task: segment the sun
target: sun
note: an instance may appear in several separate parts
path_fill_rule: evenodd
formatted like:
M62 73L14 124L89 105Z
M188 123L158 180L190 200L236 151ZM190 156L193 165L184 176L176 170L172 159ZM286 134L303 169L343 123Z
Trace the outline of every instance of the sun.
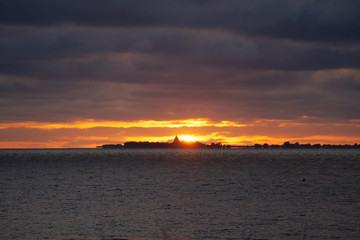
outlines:
M193 142L197 141L197 138L193 136L184 135L180 135L179 137L178 135L179 140L189 142Z

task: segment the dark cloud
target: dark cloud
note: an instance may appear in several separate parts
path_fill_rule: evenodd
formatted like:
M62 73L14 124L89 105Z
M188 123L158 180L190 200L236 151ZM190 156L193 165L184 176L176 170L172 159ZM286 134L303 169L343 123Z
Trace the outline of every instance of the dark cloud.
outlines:
M343 40L359 40L360 34L358 30L360 26L360 3L356 0L346 0L342 1L332 0L321 1L311 0L292 2L284 0L262 1L239 1L231 0L226 2L220 1L185 1L181 0L173 1L163 1L159 0L151 1L144 0L136 1L119 1L113 0L102 2L91 0L73 0L69 1L57 0L50 1L42 0L35 1L17 0L1 0L0 22L4 24L47 26L69 24L91 26L131 27L167 27L225 29L241 34L306 40L336 41Z
M360 54L360 3L356 1L247 1L190 1L107 1L100 3L92 0L74 1L12 1L0 1L0 109L2 114L0 121L69 121L83 118L117 120L208 118L219 120L228 119L245 119L250 120L259 118L298 119L305 115L326 119L360 119L359 111L354 111L359 104Z
M245 73L235 82L218 81L214 78L209 78L208 84L195 81L191 84L175 83L123 83L95 81L74 83L68 82L64 84L58 81L29 81L11 80L1 86L2 92L1 110L6 114L2 115L2 121L72 121L82 118L115 120L132 120L151 119L155 120L197 118L210 118L216 120L251 120L259 118L292 119L298 119L304 116L311 116L326 119L360 119L359 111L353 111L357 108L359 101L359 91L355 88L359 81L359 71L342 72L341 70L332 70L334 71L286 73L278 72Z
M222 71L222 75L230 75L234 72L246 69L295 71L346 68L360 68L360 50L351 46L347 48L334 46L325 48L314 44L308 44L289 42L284 40L254 39L237 36L233 34L216 31L173 30L145 29L128 29L124 30L112 29L65 28L53 29L45 28L3 27L3 33L13 32L15 28L24 34L5 34L0 41L0 73L8 75L29 77L49 80L53 79L64 80L93 80L131 82L158 81L158 82L176 80L177 76L181 76L183 82L194 81L192 76L197 72ZM204 77L195 76L199 81Z

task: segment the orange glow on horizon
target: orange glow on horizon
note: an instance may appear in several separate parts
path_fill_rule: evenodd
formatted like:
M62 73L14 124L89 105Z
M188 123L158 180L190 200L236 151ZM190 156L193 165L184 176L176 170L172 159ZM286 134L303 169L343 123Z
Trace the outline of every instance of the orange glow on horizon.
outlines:
M38 141L34 142L17 141L13 142L0 142L0 149L29 149L48 148L64 148L64 145L68 143L69 142L61 141L39 142ZM94 147L92 143L90 148ZM87 146L90 147L90 146L91 145Z
M313 122L308 121L312 117L307 116L297 120L261 119L250 121L245 124L234 121L215 121L205 118L200 118L177 120L168 120L160 121L150 120L128 121L108 121L89 119L65 123L31 122L0 123L0 148L73 148L94 147L105 144L120 144L131 141L166 142L172 142L176 134L181 141L192 142L198 141L205 144L216 143L220 142L225 145L238 145L242 146L267 143L281 145L286 141L312 144L352 144L360 142L360 119L354 119L346 121L329 123L317 121ZM302 122L305 118L307 122Z

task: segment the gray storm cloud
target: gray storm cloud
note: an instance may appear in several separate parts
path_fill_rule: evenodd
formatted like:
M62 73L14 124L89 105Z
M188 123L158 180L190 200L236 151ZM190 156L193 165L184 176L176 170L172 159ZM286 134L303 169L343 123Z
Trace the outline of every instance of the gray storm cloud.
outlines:
M343 120L360 118L358 107L360 99L360 30L360 1L227 1L225 5L223 1L107 1L100 4L96 1L13 1L0 1L0 107L2 114L0 121L67 121L84 118L120 120L188 118L204 117L215 119L254 119L261 118L294 119L306 116Z

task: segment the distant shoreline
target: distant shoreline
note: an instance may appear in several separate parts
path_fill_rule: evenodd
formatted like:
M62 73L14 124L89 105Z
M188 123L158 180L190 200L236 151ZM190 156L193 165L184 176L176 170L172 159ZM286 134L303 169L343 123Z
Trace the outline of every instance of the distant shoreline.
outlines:
M190 142L180 141L176 135L172 143L150 142L126 142L122 145L123 144L105 144L101 146L97 146L97 148L104 149L123 149L121 148L130 149L360 149L360 145L356 143L352 145L348 144L336 144L338 145L330 144L311 144L309 143L305 144L295 143L291 143L288 141L281 145L277 145L273 144L271 145L267 144L241 145L223 145L221 142L217 143L205 144L198 142Z
M346 144L342 145L330 145L333 147L327 147L329 146L317 148L306 148L302 147L296 148L282 148L280 147L276 148L270 147L266 148L262 147L255 148L252 144L252 146L236 146L238 145L231 146L227 148L154 148L140 148L142 147L136 148L116 147L105 147L101 146L84 148L33 148L0 148L0 151L4 151L25 150L29 151L33 150L35 151L40 150L38 151L45 150L70 150L68 151L75 150L100 150L104 149L109 150L113 149L116 150L120 149L133 150L139 149L139 150L143 149L147 150L152 149L156 150L161 149L187 150L190 149L230 149L234 150L239 149L246 149L263 150L261 149L280 150L286 149L295 150L307 150L311 149L315 150L317 149L321 150L322 149L326 150L330 149L330 150L334 149L345 150L360 150L360 147L353 146L355 145L349 145ZM109 144L106 144L106 146L109 146ZM115 144L113 145L117 145L119 144ZM324 144L327 145L329 144Z

